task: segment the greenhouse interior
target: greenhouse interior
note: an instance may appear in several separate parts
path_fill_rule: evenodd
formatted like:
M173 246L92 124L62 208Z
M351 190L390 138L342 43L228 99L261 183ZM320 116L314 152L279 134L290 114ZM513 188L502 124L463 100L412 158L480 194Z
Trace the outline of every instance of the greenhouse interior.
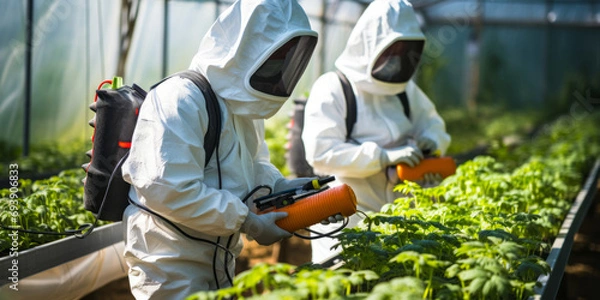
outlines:
M220 253L236 267L227 285L189 292L186 299L599 299L596 285L600 280L600 133L600 0L395 0L410 8L425 40L418 67L410 79L432 101L451 141L442 156L453 163L452 172L432 185L402 177L389 189L402 196L373 211L357 211L355 198L353 213L363 221L331 233L339 253L327 260L313 262L310 228L301 227L290 237L265 245L242 233L243 247L234 261ZM124 257L128 225L119 219L107 220L83 204L90 175L89 164L101 140L95 118L99 116L101 99L108 91L136 85L147 91L164 78L189 68L203 38L223 16L254 5L248 0L2 0L0 15L0 160L0 252L1 272L0 299L149 299L131 284L133 270ZM290 182L301 177L290 163L290 139L297 100L307 100L320 76L334 70L360 17L372 4L388 0L288 0L298 4L318 38L308 64L288 98L273 116L267 116L257 136L265 139L272 165ZM190 271L188 279L162 277L161 287L194 281L196 273ZM119 168L127 156L123 157L106 180L123 177ZM307 193L286 208L317 197ZM317 195L333 190L327 186L315 188ZM112 125L125 124L115 112Z

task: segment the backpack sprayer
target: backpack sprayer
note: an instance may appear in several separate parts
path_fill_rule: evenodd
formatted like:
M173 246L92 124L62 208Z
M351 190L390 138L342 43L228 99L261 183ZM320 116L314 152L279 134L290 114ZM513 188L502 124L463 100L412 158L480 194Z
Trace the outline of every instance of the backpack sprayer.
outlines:
M254 202L260 214L277 211L287 212L288 216L276 222L279 227L289 232L293 232L308 227L337 214L348 217L356 213L357 201L353 190L346 184L330 188L324 184L335 180L334 175L321 178L315 179L298 188L294 188L275 193L255 199Z

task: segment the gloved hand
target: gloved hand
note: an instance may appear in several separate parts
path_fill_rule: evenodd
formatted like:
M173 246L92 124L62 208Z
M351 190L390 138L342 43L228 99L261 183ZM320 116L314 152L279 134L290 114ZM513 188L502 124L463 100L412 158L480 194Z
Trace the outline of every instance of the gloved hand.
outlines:
M442 175L438 173L427 173L423 175L423 180L417 183L423 187L430 187L438 185L443 179Z
M292 236L292 234L282 229L275 224L276 221L286 217L289 215L285 212L272 212L258 215L250 211L241 227L241 232L247 234L261 245L266 246L270 245L283 239L284 238L288 238Z
M282 178L277 180L274 186L273 194L282 191L291 189L298 188L311 181L312 180L318 178L316 177L302 177L289 180L291 179Z
M388 166L386 169L386 177L388 182L393 185L396 185L400 183L400 178L399 180L398 173L396 167L397 166Z
M425 152L434 153L437 149L437 143L431 139L430 138L421 136L422 137L417 138L416 143L417 147L423 152Z
M344 219L343 215L339 214L337 214L332 216L331 216L326 219L321 221L320 223L324 225L328 225L332 223L336 223L344 220Z
M399 147L382 151L382 155L383 165L389 166L390 165L395 165L399 163L404 163L411 167L415 166L423 159L423 155L421 151L417 148L409 145Z

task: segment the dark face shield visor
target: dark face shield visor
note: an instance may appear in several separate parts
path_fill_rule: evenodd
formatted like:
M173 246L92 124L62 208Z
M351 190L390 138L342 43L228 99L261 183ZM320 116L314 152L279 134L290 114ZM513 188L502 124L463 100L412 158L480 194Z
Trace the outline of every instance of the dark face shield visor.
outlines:
M303 74L309 62L317 42L317 37L313 36L299 36L290 40L273 53L256 71L250 78L250 86L256 90L271 95L285 97L289 97Z
M420 61L424 45L424 40L418 40L416 41L397 41L384 50L377 59L372 69L371 75L376 79L384 82L395 83L403 83L409 81L416 69Z

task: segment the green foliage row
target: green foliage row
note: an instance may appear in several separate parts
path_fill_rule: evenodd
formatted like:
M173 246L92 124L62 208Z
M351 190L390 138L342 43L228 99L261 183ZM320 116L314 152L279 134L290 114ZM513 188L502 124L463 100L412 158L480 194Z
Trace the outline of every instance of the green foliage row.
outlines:
M289 176L291 173L286 163L286 154L287 150L286 147L288 140L288 135L289 130L287 127L289 120L286 118L273 118L268 120L265 125L265 140L269 149L271 162L279 169L284 176Z
M464 109L451 108L441 109L439 111L440 116L444 119L447 131L452 138L452 141L447 151L447 155L456 155L470 151L477 147L487 147L491 145L497 145L509 140L514 143L519 142L525 138L539 126L543 122L548 120L549 116L541 112L530 109L515 111L491 105L479 108L477 112L471 113Z
M28 156L24 157L20 157L22 151L20 148L8 145L0 142L0 178L4 178L8 177L8 173L7 166L14 163L19 165L19 172L22 177L30 177L37 176L51 172L59 172L63 170L76 168L89 161L89 159L85 154L91 147L91 142L87 141L74 141L67 143L38 145L31 148Z
M600 113L578 116L566 115L561 117L539 129L535 135L529 139L524 141L518 148L512 150L510 146L500 144L496 145L490 149L490 155L494 156L511 168L514 168L519 165L524 163L532 157L541 157L550 159L554 159L558 163L564 163L573 166L573 170L567 169L563 172L570 172L586 173L591 168L592 162L600 151Z
M191 295L189 299L263 298L295 299L525 299L533 294L539 276L550 272L549 266L544 260L576 193L580 188L584 174L590 169L590 161L600 157L600 116L590 115L585 118L563 117L517 149L499 146L495 149L494 156L480 156L459 166L455 175L447 178L437 187L425 189L412 182L401 183L396 188L409 196L381 208L380 212L371 212L359 227L344 230L338 238L345 269L323 270L318 265L295 267L284 264L267 265L261 264L235 277L233 287Z
M12 200L10 189L0 189L0 223L5 226L27 230L61 233L76 229L83 224L95 222L95 218L92 213L86 210L83 205L83 185L81 181L86 175L82 169L74 169L64 171L47 179L33 181L29 179L19 179L19 183L15 207L10 208ZM20 251L66 237L63 235L33 234L20 232L18 236L18 245ZM11 246L12 239L8 236L13 230L0 230L0 256L4 255ZM107 222L99 222L100 226Z
M342 254L348 268L371 270L380 275L380 281L385 282L398 277L412 276L422 280L425 287L423 298L434 299L521 299L532 294L539 275L549 272L549 268L542 257L549 249L549 244L557 234L563 217L570 206L568 199L572 199L579 187L564 184L574 178L562 178L560 170L552 169L541 161L533 161L512 172L504 172L504 166L492 158L481 156L460 166L456 174L437 187L424 189L412 182L405 182L396 188L409 196L382 208L381 212L370 215L364 227L346 230L339 238L343 249Z

